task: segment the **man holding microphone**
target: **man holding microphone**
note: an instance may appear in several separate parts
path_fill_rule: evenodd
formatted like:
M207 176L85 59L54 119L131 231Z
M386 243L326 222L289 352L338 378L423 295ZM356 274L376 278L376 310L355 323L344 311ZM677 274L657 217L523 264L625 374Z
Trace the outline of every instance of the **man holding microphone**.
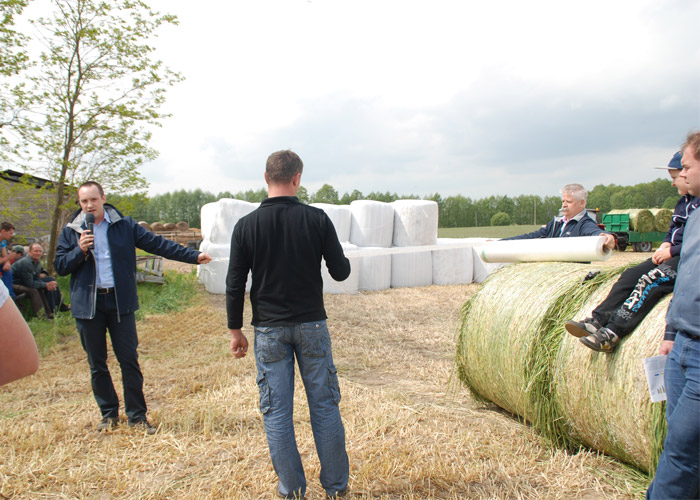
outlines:
M71 309L90 368L93 393L103 417L96 429L103 431L119 424L119 402L107 364L106 332L109 331L113 349L122 371L125 409L129 426L139 428L149 434L155 433L156 429L146 418L147 409L143 392L143 378L138 361L137 347L138 341L134 312L139 308L135 276L135 248L173 260L195 264L206 264L212 260L209 255L183 246L152 233L136 223L131 217L125 217L113 206L106 203L106 197L100 184L91 181L81 185L78 190L78 201L81 208L64 228L59 236L54 267L59 275L71 275L70 289ZM87 230L89 224L95 231Z

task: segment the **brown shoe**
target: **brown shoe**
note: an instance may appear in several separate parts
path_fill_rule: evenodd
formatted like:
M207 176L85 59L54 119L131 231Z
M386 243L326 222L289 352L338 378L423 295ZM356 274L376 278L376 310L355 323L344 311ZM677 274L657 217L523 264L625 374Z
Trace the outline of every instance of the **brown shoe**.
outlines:
M106 430L110 430L118 426L119 422L118 417L104 417L101 421L97 426L97 430L101 432Z
M142 431L149 435L153 435L157 432L157 428L153 426L146 420L141 420L143 421L138 421L134 422L130 421L128 423L129 427L137 430Z

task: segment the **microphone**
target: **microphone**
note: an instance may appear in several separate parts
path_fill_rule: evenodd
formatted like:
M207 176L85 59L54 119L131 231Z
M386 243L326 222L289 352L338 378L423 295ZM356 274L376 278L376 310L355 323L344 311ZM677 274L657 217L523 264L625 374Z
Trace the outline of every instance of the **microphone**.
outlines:
M87 226L87 230L91 232L90 233L94 235L94 226L95 218L94 214L88 212L85 216L85 221ZM94 249L94 242L90 245L89 249Z

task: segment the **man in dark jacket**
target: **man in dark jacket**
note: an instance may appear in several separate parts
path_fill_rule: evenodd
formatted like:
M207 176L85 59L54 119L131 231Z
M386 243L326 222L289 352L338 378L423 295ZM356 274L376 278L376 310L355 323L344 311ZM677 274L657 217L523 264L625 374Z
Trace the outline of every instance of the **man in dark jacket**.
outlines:
M631 333L658 302L665 296L673 291L685 225L689 216L700 204L700 198L688 194L688 186L680 177L682 152L677 152L672 158L667 168L672 180L672 185L677 188L680 197L676 205L669 229L663 242L651 258L624 271L607 296L592 312L592 316L581 321L570 320L564 325L568 332L577 337L582 344L596 352L612 352L619 343L620 339Z
M62 297L56 281L42 268L41 261L44 252L42 246L38 243L31 243L27 255L15 261L12 265L13 287L16 294L27 294L31 302L34 313L38 316L42 309L48 319L52 319L57 308L65 312L70 308L62 303Z
M349 463L345 445L345 435L339 409L340 394L324 307L321 263L322 257L332 278L340 282L350 275L350 263L344 254L331 221L322 210L302 204L295 196L299 187L303 166L301 159L292 151L278 151L267 159L265 177L268 187L268 196L255 211L239 220L233 231L229 267L226 283L226 302L231 340L230 347L236 359L246 355L248 342L241 329L246 282L249 270L252 270L251 298L255 336L255 353L260 402L272 463L279 480L277 493L284 498L303 498L306 490L306 479L295 439L293 418L294 362L296 358L306 391L314 439L321 466L320 480L328 498L334 498L345 494L349 476Z
M587 196L586 190L579 184L568 184L562 188L562 202L561 215L555 217L544 227L536 231L502 239L508 240L551 238L565 237L596 236L602 234L606 237L605 247L612 249L615 245L615 239L611 234L605 233L587 213L585 209Z
M97 182L86 182L78 188L78 200L81 208L63 230L58 241L54 267L60 275L71 275L70 288L72 311L90 367L93 392L103 417L97 428L101 431L118 425L119 402L107 364L106 333L109 329L112 346L122 372L125 408L129 425L153 434L156 430L146 419L147 409L143 392L143 378L138 361L137 349L138 341L134 313L139 308L135 276L135 247L169 259L190 263L207 264L211 259L209 255L187 248L148 231L129 217L125 217L112 205L108 205L102 188ZM86 214L94 215L94 232L89 231L86 222Z

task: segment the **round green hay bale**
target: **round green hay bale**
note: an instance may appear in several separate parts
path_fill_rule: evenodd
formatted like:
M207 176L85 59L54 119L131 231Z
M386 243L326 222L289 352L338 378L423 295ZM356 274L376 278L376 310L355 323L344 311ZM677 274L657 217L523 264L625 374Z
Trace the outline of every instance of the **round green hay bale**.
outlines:
M656 231L667 232L669 229L673 213L673 211L669 209L665 208L654 208L649 210L654 214Z
M654 215L647 209L633 209L629 210L630 220L630 229L639 232L650 232L656 230L656 225Z
M620 459L648 472L654 471L662 448L665 431L664 404L651 402L643 364L644 358L657 355L665 327L665 316L670 296L658 303L635 331L624 338L613 354L594 352L582 345L575 337L563 332L564 337L552 371L554 386L555 403L563 419L564 431L572 440ZM618 276L612 276L605 284L595 291L575 315L575 320L589 317L592 311L607 295Z
M575 312L598 283L595 279L581 283L591 269L591 265L547 262L543 263L526 263L503 267L491 275L482 287L465 305L462 312L462 322L458 340L456 361L458 376L478 398L491 401L509 412L520 416L545 430L550 424L548 405L541 406L541 400L550 398L541 391L549 393L549 370L551 359L558 351L560 339L549 335L550 329L547 319L552 316L551 307L561 308L561 301L566 302Z

